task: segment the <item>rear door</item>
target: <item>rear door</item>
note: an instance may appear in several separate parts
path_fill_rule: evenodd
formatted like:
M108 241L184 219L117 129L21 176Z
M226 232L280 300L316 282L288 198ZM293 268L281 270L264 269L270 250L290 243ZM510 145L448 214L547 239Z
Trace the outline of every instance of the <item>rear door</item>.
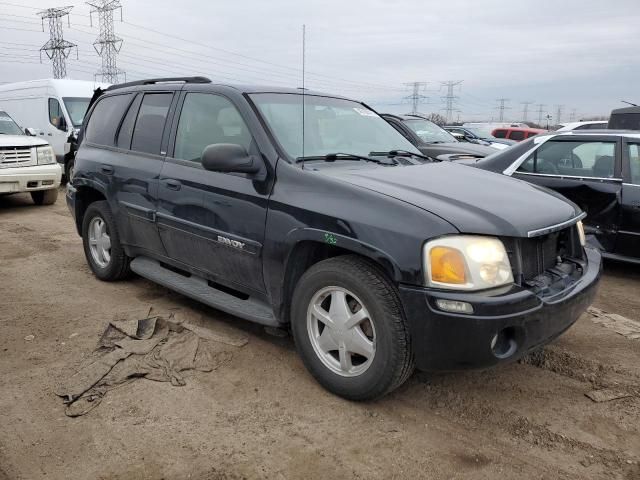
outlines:
M158 225L162 241L170 258L207 274L217 282L248 293L265 291L262 272L261 253L264 235L269 189L266 179L266 168L258 175L206 171L201 164L201 154L207 145L219 143L241 144L250 154L262 158L245 120L231 100L219 94L193 91L181 93L179 112L173 125L172 143L160 177L158 213Z
M107 96L99 100L92 112L86 130L79 157L81 162L90 161L94 177L106 189L111 208L116 218L122 242L142 253L162 256L164 252L155 221L155 211L157 204L158 180L163 160L162 143L166 141L164 128L173 97L173 92L128 93Z
M620 215L620 205L619 201L622 189L621 164L621 142L619 137L592 135L573 135L569 136L558 136L542 144L522 163L513 176L534 183L553 189L571 200L587 213L585 224L589 233L593 234L605 250L610 252L614 251L615 241Z
M623 172L624 183L622 188L621 203L621 215L620 226L616 246L616 253L626 256L636 258L640 262L640 139L633 141L629 140L625 142Z

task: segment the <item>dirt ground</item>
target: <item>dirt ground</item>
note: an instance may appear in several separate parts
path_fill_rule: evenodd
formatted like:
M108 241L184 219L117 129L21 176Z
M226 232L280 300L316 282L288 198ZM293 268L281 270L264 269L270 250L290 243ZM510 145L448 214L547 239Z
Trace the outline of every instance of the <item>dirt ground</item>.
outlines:
M375 403L351 403L325 392L304 369L290 338L271 337L260 327L210 309L140 278L109 284L95 280L88 267L61 192L57 205L36 208L28 196L0 197L0 479L183 479L298 478L315 479L338 478L383 479L405 478L506 479L640 479L640 340L631 340L595 323L587 313L562 337L531 360L489 370L449 374L415 374L401 389ZM250 338L245 347L220 346L230 352L231 360L211 373L192 373L183 388L141 379L109 392L100 405L84 417L66 418L62 401L52 391L58 379L70 374L91 351L114 312L148 304L159 308L182 307L205 315L207 324L233 330ZM607 262L595 307L633 319L640 320L640 268ZM584 394L599 388L614 388L633 394L629 397L596 404Z

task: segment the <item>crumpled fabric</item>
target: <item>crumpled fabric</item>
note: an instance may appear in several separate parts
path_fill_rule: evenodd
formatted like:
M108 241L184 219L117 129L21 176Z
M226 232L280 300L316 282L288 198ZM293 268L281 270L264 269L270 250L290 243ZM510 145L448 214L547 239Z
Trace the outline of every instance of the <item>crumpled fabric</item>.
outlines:
M141 378L162 382L169 382L174 386L185 386L185 379L182 372L190 370L209 372L233 358L231 352L223 351L212 353L207 340L190 329L191 325L181 325L182 321L171 313L167 315L152 315L150 309L120 313L108 325L98 343L98 347L92 356L86 360L74 374L60 382L56 388L55 393L64 399L66 405L65 412L67 416L74 417L86 414L98 405L109 390Z

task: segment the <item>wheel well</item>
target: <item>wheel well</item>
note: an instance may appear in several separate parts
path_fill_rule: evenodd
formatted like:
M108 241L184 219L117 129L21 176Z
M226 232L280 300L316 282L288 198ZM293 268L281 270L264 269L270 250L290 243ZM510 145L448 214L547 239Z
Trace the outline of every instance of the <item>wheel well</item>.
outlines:
M289 323L290 306L294 290L299 280L304 273L315 264L326 259L343 255L358 255L376 264L389 278L393 278L393 271L391 266L376 261L368 257L347 249L315 241L302 241L295 245L289 256L287 263L284 280L281 313L280 317L287 323Z
M96 189L89 187L78 187L76 194L76 227L79 235L82 235L82 225L85 212L91 203L98 201L104 200L106 199L104 195Z

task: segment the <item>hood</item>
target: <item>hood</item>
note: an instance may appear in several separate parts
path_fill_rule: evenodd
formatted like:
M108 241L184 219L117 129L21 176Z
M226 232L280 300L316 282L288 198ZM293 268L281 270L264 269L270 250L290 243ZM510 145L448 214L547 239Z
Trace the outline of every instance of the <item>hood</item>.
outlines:
M24 135L8 135L0 134L0 147L28 147L39 146L49 144L45 140L35 137Z
M445 154L466 154L484 157L496 152L492 147L464 142L452 142L450 143L438 143L424 144L417 147L423 153L432 157L436 157Z
M401 200L432 213L449 222L461 232L500 236L527 237L529 231L541 229L571 220L581 213L580 209L560 195L538 186L502 175L448 162L441 162L413 166L369 168L356 170L328 169L322 171L343 181Z

